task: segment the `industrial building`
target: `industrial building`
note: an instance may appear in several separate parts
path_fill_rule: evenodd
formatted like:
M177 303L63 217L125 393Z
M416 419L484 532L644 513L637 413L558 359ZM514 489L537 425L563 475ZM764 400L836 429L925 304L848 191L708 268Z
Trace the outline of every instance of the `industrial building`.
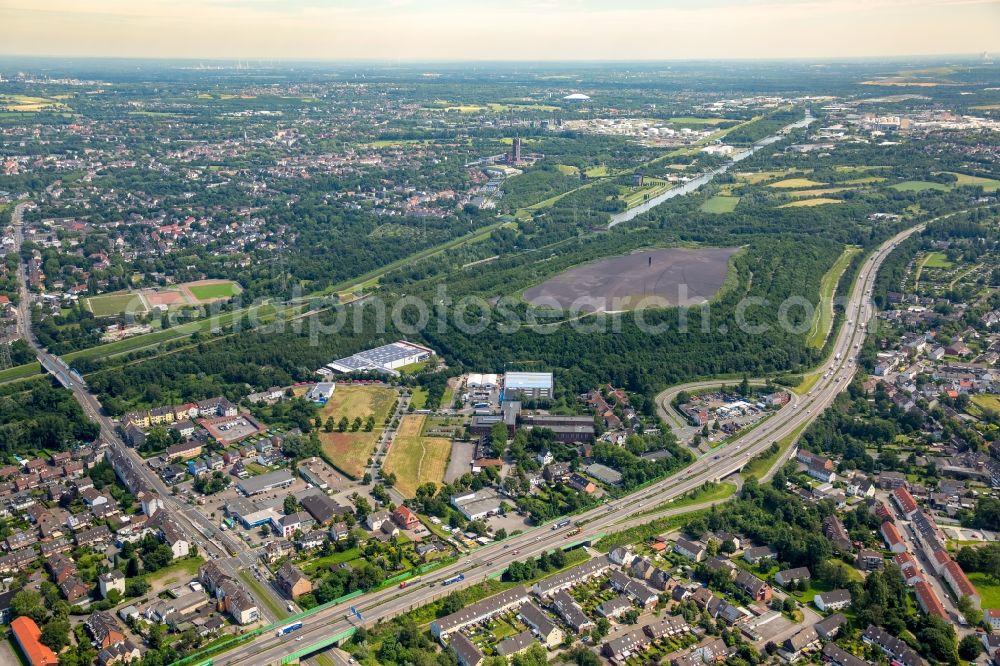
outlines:
M308 392L306 396L308 400L320 404L325 404L332 396L337 385L333 382L319 382L312 387Z
M548 399L553 396L553 373L535 372L507 372L504 377L504 389L503 396L504 400L528 399L533 400Z
M294 477L286 470L278 470L257 476L239 480L237 483L237 487L240 492L249 497L263 493L274 489L290 487L294 482Z
M434 350L404 340L390 344L360 352L348 357L342 358L329 363L325 368L329 371L344 373L372 371L398 375L398 369L410 365L424 361L435 355ZM329 372L324 373L322 368L320 374L329 374Z

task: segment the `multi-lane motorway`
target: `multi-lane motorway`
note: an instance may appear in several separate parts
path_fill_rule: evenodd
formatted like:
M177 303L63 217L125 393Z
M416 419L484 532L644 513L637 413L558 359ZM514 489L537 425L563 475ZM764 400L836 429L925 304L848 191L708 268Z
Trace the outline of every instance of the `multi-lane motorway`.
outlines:
M575 524L561 529L544 526L478 550L455 563L437 571L403 589L392 588L366 594L349 602L320 611L302 620L304 628L283 637L265 633L214 660L216 666L260 666L279 663L285 656L323 641L348 629L359 621L348 616L352 606L362 613L365 625L393 617L430 602L460 587L478 583L517 560L523 560L564 544L572 537L574 542L649 521L651 508L696 488L708 481L721 479L738 471L752 458L812 420L848 385L856 370L855 360L874 310L869 298L878 269L884 259L900 241L924 227L920 225L900 233L880 246L864 263L853 286L846 308L845 320L832 347L828 367L809 393L783 407L779 412L732 444L704 455L682 471L628 496L615 500L575 517ZM465 575L464 581L444 588L439 582L460 573ZM576 524L583 529L577 536Z

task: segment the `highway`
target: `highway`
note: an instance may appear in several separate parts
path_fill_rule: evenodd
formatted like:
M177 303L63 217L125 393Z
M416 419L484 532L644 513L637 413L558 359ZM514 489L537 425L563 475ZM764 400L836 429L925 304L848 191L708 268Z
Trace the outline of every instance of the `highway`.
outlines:
M314 645L320 647L325 639L348 629L359 621L348 617L351 606L362 612L364 626L370 627L377 621L391 618L428 603L457 589L478 583L507 567L512 561L525 559L563 545L571 538L576 541L650 522L653 516L646 514L651 508L691 491L708 481L717 481L739 471L752 458L817 417L849 383L856 370L855 359L864 337L866 326L876 312L869 298L879 266L895 246L906 237L923 229L923 223L901 232L874 251L860 269L845 309L845 320L832 347L829 368L808 394L782 407L777 413L733 443L705 454L682 471L625 497L614 500L574 517L574 522L582 527L581 533L574 536L574 524L558 530L543 526L477 550L457 562L413 582L404 589L391 588L365 594L349 602L325 609L303 619L303 628L282 638L268 632L214 659L215 666L260 666L279 663L287 655ZM446 587L439 582L461 573L465 580ZM785 459L792 454L793 446L785 454Z
M18 279L20 295L18 307L17 327L19 335L31 346L43 368L57 378L63 386L71 390L86 415L100 425L100 438L111 447L128 458L134 471L148 488L160 496L165 510L174 516L185 530L192 544L198 544L200 552L208 559L215 559L226 572L235 578L240 570L248 568L257 562L257 555L252 549L229 533L223 531L200 512L174 497L170 489L156 476L137 452L125 444L118 435L112 421L105 413L98 400L87 388L81 377L75 376L62 359L42 348L32 330L31 301L27 286L27 268L23 260L19 265ZM12 214L15 244L14 252L19 252L23 239L23 211L26 204L22 203L16 206ZM257 599L260 612L268 620L275 620L266 613L267 605ZM273 595L279 607L286 603L275 591Z

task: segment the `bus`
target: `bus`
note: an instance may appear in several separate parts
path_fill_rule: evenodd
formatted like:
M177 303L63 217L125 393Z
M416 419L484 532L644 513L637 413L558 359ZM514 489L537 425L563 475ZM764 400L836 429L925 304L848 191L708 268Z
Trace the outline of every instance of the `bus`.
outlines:
M296 622L285 626L281 628L276 631L276 637L281 637L289 634L303 627L303 622Z
M442 581L442 586L447 586L459 582L463 581L465 578L464 574L459 574L455 576Z

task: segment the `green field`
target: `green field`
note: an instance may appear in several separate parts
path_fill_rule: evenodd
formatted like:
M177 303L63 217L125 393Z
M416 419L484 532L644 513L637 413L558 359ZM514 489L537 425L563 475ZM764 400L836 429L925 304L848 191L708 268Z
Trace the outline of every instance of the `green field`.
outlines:
M911 192L920 192L928 190L947 191L951 188L944 184L926 181L906 181L890 186L898 191Z
M667 191L672 188L672 184L666 181L657 179L646 179L643 185L635 188L626 188L622 195L627 208L630 209Z
M240 577L250 588L258 600L262 601L272 615L280 621L289 615L285 607L275 600L274 594L268 591L261 582L256 579L249 571L244 569L239 572Z
M715 501L720 501L728 498L736 492L737 488L735 484L727 482L709 484L698 488L677 498L663 503L643 513L646 515L700 504Z
M416 487L429 482L440 484L443 480L451 452L451 443L449 439L422 437L426 415L405 415L400 424L397 435L383 463L386 472L396 474L397 480L394 487L407 498L415 497Z
M197 574L200 567L204 562L204 558L200 556L189 557L173 563L146 576L147 581L152 585L159 584L166 586L179 582L185 582Z
M139 313L145 313L146 309L140 298L136 295L128 293L116 293L95 296L85 299L85 306L97 317L105 317L114 316L130 310Z
M42 372L40 363L36 361L0 371L0 383L4 383L35 376Z
M73 352L62 356L65 361L70 362L76 359L117 355L187 337L196 332L209 334L215 326L221 328L231 325L236 320L252 311L256 311L259 323L265 324L274 320L277 312L271 304L262 304L232 312L226 312L214 317L190 322L166 329ZM287 313L294 309L290 306L281 311Z
M837 285L842 274L855 254L860 253L860 248L851 246L846 248L836 262L821 280L819 305L814 313L812 325L806 343L811 347L818 349L822 347L828 337L833 321L833 299Z
M993 394L977 394L969 396L972 403L981 409L985 410L989 410L1000 414L1000 396Z
M741 474L745 479L752 476L758 479L762 478L767 473L780 457L788 451L797 439L807 424L803 423L791 433L779 441L779 449L774 455L764 455L756 457L749 462L743 469Z
M948 269L954 265L942 252L933 252L927 255L926 259L923 263L923 267L927 268Z
M947 172L957 177L957 186L982 186L985 192L996 192L1000 187L1000 180L993 179L954 172Z
M968 576L970 580L976 588L982 599L982 608L1000 608L1000 585L994 581L984 573L976 572L969 572Z
M720 195L716 195L705 201L701 207L702 212L717 214L729 213L734 211L741 197Z
M233 282L221 282L219 283L189 286L188 288L193 295L201 301L232 297L240 293L239 287Z

